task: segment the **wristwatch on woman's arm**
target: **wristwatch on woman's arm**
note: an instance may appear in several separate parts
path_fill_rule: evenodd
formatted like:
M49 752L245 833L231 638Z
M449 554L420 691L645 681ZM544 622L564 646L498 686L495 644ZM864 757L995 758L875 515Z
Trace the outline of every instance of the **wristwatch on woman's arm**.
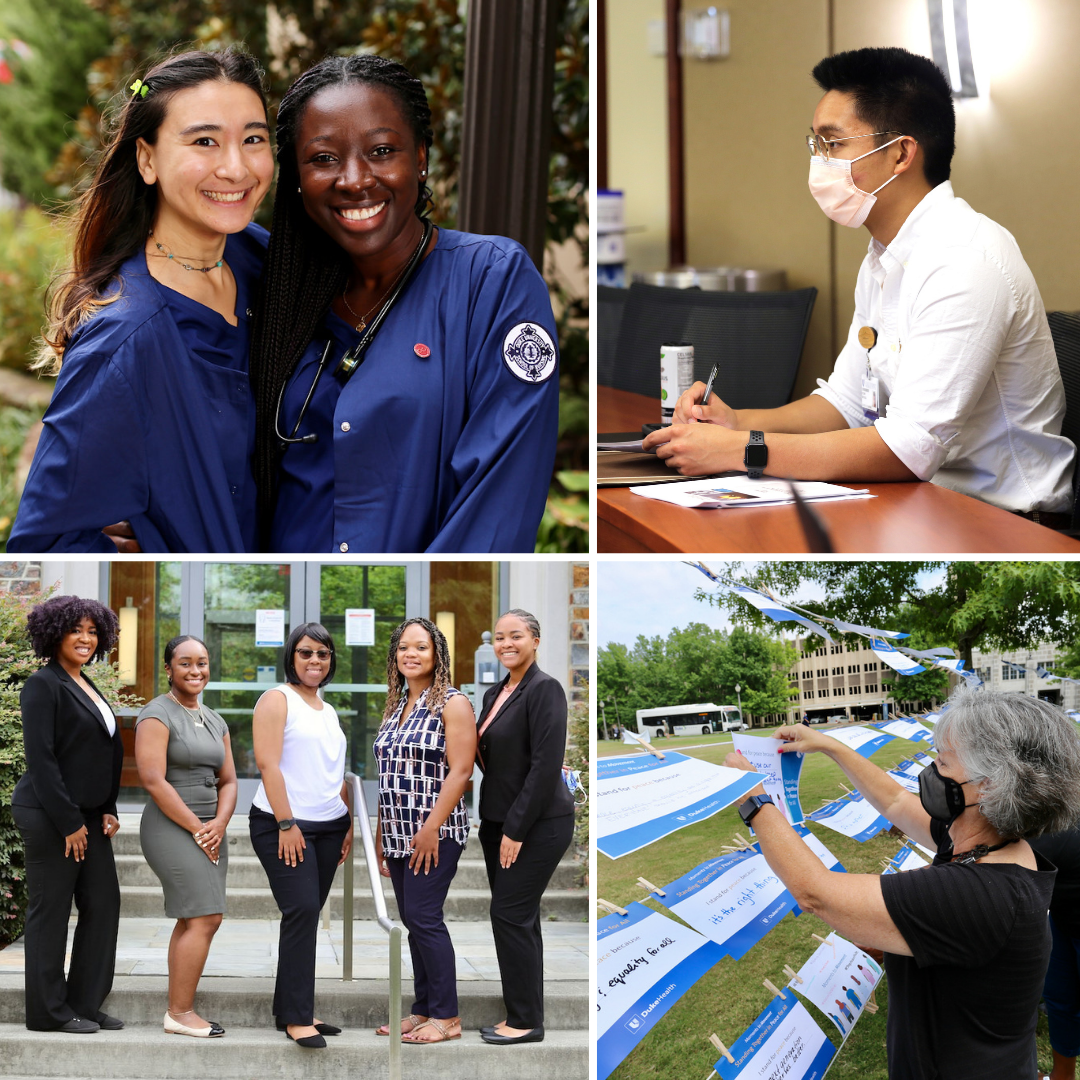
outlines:
M749 436L749 441L745 448L744 455L744 465L747 469L748 478L760 478L768 462L768 452L764 439L764 433L760 431L750 431Z

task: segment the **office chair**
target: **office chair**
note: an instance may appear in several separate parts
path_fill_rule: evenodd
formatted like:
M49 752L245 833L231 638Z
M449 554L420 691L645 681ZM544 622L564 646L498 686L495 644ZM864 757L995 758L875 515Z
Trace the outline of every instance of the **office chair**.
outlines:
M720 365L714 389L721 399L735 408L767 408L781 406L790 400L817 289L749 293L670 288L634 283L626 292L614 353L605 346L602 327L597 356L608 358L598 364L598 383L658 398L660 345L687 341L695 346L695 379L705 381L714 362Z
M629 289L597 285L597 310L594 324L597 337L597 360L599 383L603 385L617 385L610 381L610 375L614 371L619 332L625 304Z
M1066 399L1066 411L1062 423L1061 433L1080 448L1080 312L1050 312L1047 316L1052 336ZM1080 453L1074 466L1072 516L1070 533L1076 533L1080 528Z

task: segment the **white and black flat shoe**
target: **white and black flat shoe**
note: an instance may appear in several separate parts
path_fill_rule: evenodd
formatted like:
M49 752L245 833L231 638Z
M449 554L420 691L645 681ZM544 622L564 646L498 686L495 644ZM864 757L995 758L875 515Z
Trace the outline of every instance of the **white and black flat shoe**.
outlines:
M203 1028L194 1028L186 1026L173 1018L167 1011L164 1017L164 1033L185 1035L200 1038L214 1038L223 1036L226 1032L221 1025L212 1022Z

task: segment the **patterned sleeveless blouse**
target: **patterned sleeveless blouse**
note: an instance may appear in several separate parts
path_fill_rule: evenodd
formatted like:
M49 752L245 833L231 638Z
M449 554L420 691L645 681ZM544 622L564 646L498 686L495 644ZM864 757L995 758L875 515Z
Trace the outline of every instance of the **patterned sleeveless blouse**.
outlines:
M439 796L447 771L445 731L442 722L442 708L435 712L428 708L426 689L407 718L401 723L401 714L407 698L403 695L393 715L381 725L374 744L374 753L379 769L379 807L381 820L383 855L388 858L408 857L412 852L412 839L424 822ZM465 848L470 827L465 801L463 796L440 829L440 839L451 838ZM461 691L451 687L448 691L447 700Z

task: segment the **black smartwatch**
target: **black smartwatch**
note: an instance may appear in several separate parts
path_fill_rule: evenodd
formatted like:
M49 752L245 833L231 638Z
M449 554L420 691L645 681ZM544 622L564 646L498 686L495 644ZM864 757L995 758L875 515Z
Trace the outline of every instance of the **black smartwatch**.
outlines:
M761 478L768 461L768 452L764 439L764 433L760 431L750 431L749 436L749 441L745 448L744 455L744 465L747 469L747 475L751 478Z
M754 817L765 804L774 805L772 798L767 795L754 795L745 800L739 807L739 813L745 825L749 825Z
M282 819L277 822L280 831L284 832L290 829L296 824L296 820L293 818L285 818L287 819Z

